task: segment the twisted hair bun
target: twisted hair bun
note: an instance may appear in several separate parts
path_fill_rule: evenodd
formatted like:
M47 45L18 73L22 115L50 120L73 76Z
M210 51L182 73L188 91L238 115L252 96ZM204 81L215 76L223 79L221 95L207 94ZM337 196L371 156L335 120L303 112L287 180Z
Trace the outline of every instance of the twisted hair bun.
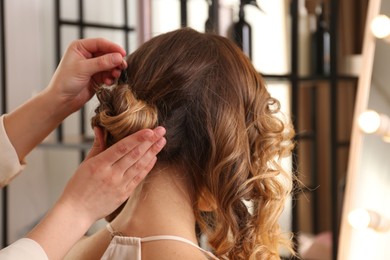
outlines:
M146 128L153 128L157 126L157 111L156 107L136 98L133 92L127 84L123 84L110 87L103 87L96 95L100 102L98 106L95 110L95 115L92 119L91 123L92 127L97 126L102 128L104 132L105 145L110 146L125 137L139 130Z

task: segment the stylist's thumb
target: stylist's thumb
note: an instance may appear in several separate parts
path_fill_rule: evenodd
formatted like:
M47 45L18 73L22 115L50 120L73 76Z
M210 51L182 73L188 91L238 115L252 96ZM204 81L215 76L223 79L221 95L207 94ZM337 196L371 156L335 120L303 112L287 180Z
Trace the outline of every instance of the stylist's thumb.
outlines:
M113 69L123 64L123 58L121 54L119 53L110 53L104 55L88 59L84 61L86 63L84 67L84 68L88 73L92 75L99 72L108 71Z
M86 160L95 156L104 151L105 147L103 140L103 133L102 129L98 127L94 127L94 135L95 135L93 144L91 149L86 157Z

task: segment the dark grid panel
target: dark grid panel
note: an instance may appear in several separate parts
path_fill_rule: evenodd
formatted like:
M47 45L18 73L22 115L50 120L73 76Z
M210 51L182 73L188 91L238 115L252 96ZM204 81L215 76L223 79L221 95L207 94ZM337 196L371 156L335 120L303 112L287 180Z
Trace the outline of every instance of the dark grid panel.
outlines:
M342 81L353 82L352 87L356 88L356 84L357 78L338 74L337 62L338 46L338 0L328 0L330 13L329 26L330 40L330 60L331 66L330 75L326 76L317 76L299 77L298 72L299 57L298 50L298 0L292 0L290 8L291 16L291 71L290 75L265 75L265 78L275 78L279 79L288 78L291 84L292 92L292 108L293 122L296 129L300 119L298 115L299 98L301 91L301 83L307 81L313 81L313 91L311 99L311 105L314 109L317 97L316 90L317 82L328 82L330 90L329 108L330 118L329 130L330 132L330 168L328 176L330 184L328 192L331 205L335 205L330 209L329 216L331 221L332 239L332 259L337 260L340 221L339 217L340 213L338 207L341 200L338 190L339 185L338 174L339 159L337 155L340 148L345 148L345 143L337 139L338 117L338 106L337 102L338 96L338 83ZM294 175L298 176L298 169L299 161L298 152L299 142L303 139L312 141L312 150L314 155L310 167L311 182L312 187L318 187L318 166L317 162L318 146L317 141L318 135L316 127L316 112L313 108L311 116L312 130L308 137L306 138L298 133L296 139L297 145L293 154L293 171ZM311 208L312 229L315 234L319 231L318 215L320 207L317 188L310 191L312 197ZM296 236L300 233L298 206L293 204L292 221L292 230L294 234L295 249L298 249L299 245ZM301 203L297 199L298 194L293 194L293 203L297 204ZM298 183L293 185L297 187Z
M0 70L1 68L0 77L1 80L0 85L0 115L7 112L6 91L6 54L5 47L6 49L5 42L5 9L4 11L5 5L5 0L0 0L0 44L1 48L0 53L1 51L0 58ZM8 246L8 191L6 186L2 190L1 202L2 212L2 247Z

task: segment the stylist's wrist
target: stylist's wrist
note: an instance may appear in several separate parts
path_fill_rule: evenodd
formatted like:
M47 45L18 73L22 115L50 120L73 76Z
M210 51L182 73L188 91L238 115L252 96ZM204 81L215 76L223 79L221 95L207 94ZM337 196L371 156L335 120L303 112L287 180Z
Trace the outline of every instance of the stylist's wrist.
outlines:
M37 97L41 103L45 110L41 112L47 122L52 122L52 124L57 125L61 123L70 113L69 108L66 107L66 103L52 91L48 90L43 90L39 95L39 97Z
M60 91L61 85L54 86L50 86L41 92L43 101L46 105L47 109L51 112L50 116L52 120L58 121L58 123L62 122L68 116L77 111L89 100L91 96L82 100L76 97L69 95L65 95ZM54 82L49 84L55 84Z
M46 253L49 259L57 259L56 255L64 255L75 242L84 236L93 223L94 223L88 214L84 214L84 211L78 210L73 202L64 200L61 197L60 199L38 225L33 228L26 236L40 244L43 249ZM61 246L57 249L58 241L61 241ZM63 252L59 251L63 250Z
M65 216L67 216L74 221L77 222L78 228L83 231L83 233L87 231L93 223L95 223L99 218L98 216L86 208L81 200L75 200L68 198L61 197L56 204L54 208L55 208L59 211Z

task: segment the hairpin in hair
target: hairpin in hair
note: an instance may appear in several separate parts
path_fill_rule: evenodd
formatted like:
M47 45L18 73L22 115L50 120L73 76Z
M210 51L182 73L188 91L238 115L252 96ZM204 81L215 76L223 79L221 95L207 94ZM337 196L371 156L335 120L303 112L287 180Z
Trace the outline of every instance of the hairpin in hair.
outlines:
M119 78L118 79L118 84L126 84L128 79L127 72L127 68L126 68L124 69L123 69Z

